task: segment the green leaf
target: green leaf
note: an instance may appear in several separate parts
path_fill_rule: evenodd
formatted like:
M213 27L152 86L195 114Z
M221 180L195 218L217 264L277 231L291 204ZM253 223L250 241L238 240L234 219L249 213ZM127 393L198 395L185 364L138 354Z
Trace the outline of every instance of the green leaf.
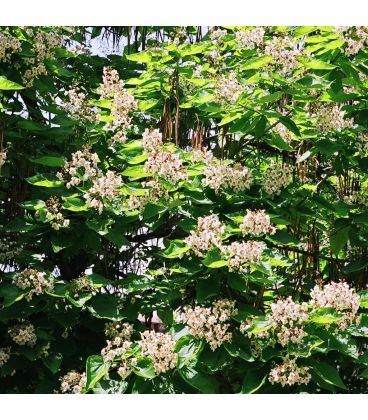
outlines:
M198 302L202 302L206 301L209 297L218 295L220 291L220 285L218 277L208 277L206 278L200 278L197 283L196 286L196 295Z
M347 226L342 228L341 227L334 229L330 237L330 243L331 249L334 254L338 254L340 250L344 248L347 243L349 239L349 234L350 228L351 227Z
M283 125L297 136L300 136L301 134L298 127L297 126L289 117L285 116L280 116L279 119L280 121Z
M243 394L252 394L258 391L265 383L267 377L267 373L264 373L263 369L258 371L248 371L244 379L241 392Z
M305 68L315 70L332 70L336 68L336 66L326 62L319 60L313 59L315 60L308 60L310 61L305 60L303 64L304 64Z
M60 367L62 360L63 357L61 353L53 353L51 354L45 358L43 360L44 365L50 370L52 374L56 374L60 369Z
M65 184L57 178L56 175L50 174L38 174L26 179L26 181L30 184L37 186L49 188L61 187Z
M117 321L122 319L123 317L119 309L120 307L120 300L117 296L104 294L100 294L102 295L97 295L92 298L89 302L88 306L91 311L95 316L108 319Z
M148 52L146 51L142 51L142 52L126 55L126 57L128 60L142 63L150 63L152 59L152 55Z
M65 160L63 157L59 156L51 156L48 155L44 156L34 159L33 162L46 166L53 167L63 167L65 162Z
M125 176L132 178L136 178L135 179L148 177L150 174L146 172L145 173L144 166L142 165L138 165L136 166L130 167L126 169L122 172L122 175Z
M210 268L219 268L228 265L228 261L224 260L222 255L217 248L212 248L212 249L208 251L203 261L204 265Z
M122 235L119 231L112 229L105 235L105 238L117 245L119 247L126 246L130 246L130 242L126 239L124 235Z
M253 70L258 69L264 66L268 63L272 61L272 57L268 56L264 56L262 57L258 57L248 60L246 65L241 68L244 70Z
M78 212L87 211L88 209L87 205L86 205L85 201L80 198L76 197L69 197L64 200L64 202L61 208L74 212Z
M186 365L181 368L178 371L181 377L190 385L198 390L204 394L216 394L218 391L218 385L212 377L207 374L204 374L196 370L192 365Z
M339 314L334 310L330 308L323 308L318 310L311 313L309 320L314 323L319 324L328 324L336 322L340 320L341 319L341 315Z
M148 154L141 154L134 157L133 158L128 160L128 164L135 165L143 162L147 160L149 156Z
M203 342L189 335L185 335L180 337L176 342L174 351L178 354L178 367L180 368L185 365L197 358L199 354L202 350L204 346Z
M172 242L171 240L169 247L161 254L166 258L170 258L168 259L176 258L190 250L190 247L185 245L185 242L180 240L174 240Z
M25 87L19 84L8 79L4 76L0 76L0 90L20 90L25 89Z
M137 359L137 363L132 369L136 375L148 379L153 379L156 375L151 359L141 357Z
M309 360L309 365L313 370L322 380L328 384L341 388L345 390L347 389L340 376L336 368L324 362L313 360Z
M364 290L359 292L358 291L359 297L359 303L361 308L368 308L368 290Z
M151 99L144 100L140 100L138 103L138 107L141 111L145 111L150 109L152 108L160 102L158 101L160 100L151 98Z
M110 367L111 363L106 361L99 355L93 355L88 357L86 364L86 389L88 390L92 389L96 384L108 371Z
M20 289L16 286L14 284L10 283L11 284L4 284L0 286L0 294L4 299L4 307L7 307L22 299L25 295L25 291Z

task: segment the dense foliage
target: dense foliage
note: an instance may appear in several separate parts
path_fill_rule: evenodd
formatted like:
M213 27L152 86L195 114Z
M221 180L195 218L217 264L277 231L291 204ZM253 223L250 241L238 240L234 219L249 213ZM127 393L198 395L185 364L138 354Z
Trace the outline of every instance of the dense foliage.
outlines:
M195 27L48 28L2 27L0 37L0 393L316 393L367 392L368 364L368 268L368 30L364 27L224 27L205 30ZM102 39L124 43L123 52L99 57L87 44Z

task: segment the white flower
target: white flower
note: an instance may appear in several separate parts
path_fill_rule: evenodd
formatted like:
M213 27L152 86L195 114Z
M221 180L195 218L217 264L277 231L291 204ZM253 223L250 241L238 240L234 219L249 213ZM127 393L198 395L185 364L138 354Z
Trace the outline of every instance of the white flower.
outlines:
M178 155L170 151L156 150L155 148L151 153L148 159L145 163L144 168L145 172L158 176L173 184L174 184L181 180L186 180L188 176L185 168L181 160Z
M263 44L265 31L262 27L258 27L250 30L245 30L237 31L235 35L236 35L237 45L241 48L254 49L262 44Z
M112 141L123 143L126 141L126 132L131 126L131 114L137 107L137 103L132 95L124 87L124 82L120 79L117 71L108 67L104 67L103 72L103 81L97 90L100 95L100 99L106 99L111 100L111 111L112 121L107 123L105 127L108 130L115 131L115 135L113 136Z
M275 36L270 40L266 41L265 46L265 54L270 55L273 59L272 67L278 68L281 74L285 75L289 73L299 66L299 63L297 59L302 53L302 48L295 40L291 39L287 36L283 37L279 36Z
M154 369L157 374L164 373L175 368L177 361L177 354L174 352L175 342L169 333L157 333L154 331L144 331L141 335L140 345L143 355L148 357L152 361Z
M84 89L76 84L69 89L65 93L67 100L64 104L64 108L70 113L72 117L79 121L96 121L99 119L99 115L94 110L94 109L88 106L88 102L87 95Z
M7 35L3 33L0 33L0 62L10 62L11 58L12 55L20 51L21 49L21 43L19 39L10 35Z
M316 286L311 290L311 297L310 304L314 306L316 309L321 308L335 308L342 316L338 323L342 329L346 327L357 319L357 315L359 308L359 297L353 289L345 282L336 283L335 281L323 286L324 287Z
M299 344L307 334L304 330L302 324L309 317L308 310L308 306L305 302L301 304L293 302L292 298L288 297L287 299L280 299L275 303L271 303L271 313L270 320L275 323L273 332L276 333L278 342L283 346L285 346L290 342Z
M103 210L104 204L103 199L113 203L119 194L119 188L122 184L122 178L120 175L116 175L115 172L108 170L106 174L97 178L93 180L93 184L91 188L84 195L88 207L95 208L101 214Z
M50 197L46 202L46 208L47 212L46 215L46 220L50 223L52 228L55 230L59 230L60 228L64 228L69 226L70 221L69 219L65 219L63 215L60 211L61 209L61 205L59 199L56 197Z
M144 152L147 153L160 149L163 145L162 134L158 129L148 130L150 129L146 128L143 134L143 142Z
M240 227L243 234L259 235L264 234L268 234L273 235L276 231L275 227L271 225L270 221L270 217L265 213L265 210L257 210L255 211L247 210L247 212Z
M187 246L190 246L194 254L201 256L207 251L214 246L220 247L222 241L221 236L224 233L225 227L220 221L217 215L210 215L203 217L199 217L197 227L185 240Z
M2 167L5 163L7 156L7 155L6 151L0 151L0 171Z
M34 294L39 295L44 293L47 291L49 292L53 290L54 286L53 282L45 278L45 272L40 272L34 269L27 269L23 271L14 275L13 282L16 286L23 290L30 289L27 293L26 300L30 301Z
M232 316L236 314L235 302L227 299L222 299L214 302L211 307L207 307L195 306L193 309L189 307L185 308L183 313L178 316L178 321L182 320L186 325L190 334L197 338L204 338L210 346L213 351L224 343L230 341L232 337L232 333L228 331L230 326L229 322Z
M32 347L36 344L37 339L34 326L29 322L24 322L13 326L8 329L8 332L12 340L17 344L21 346L26 345Z
M263 242L255 241L249 241L245 242L234 242L229 245L221 246L221 253L227 258L229 258L229 271L237 271L246 272L249 270L243 265L250 263L255 263L260 261L262 257L262 253L266 246Z
M0 348L0 368L6 364L10 358L11 354L11 350L10 347L6 347L8 348Z
M84 387L85 387L86 383L86 377L85 373L82 374L77 372L73 370L69 372L60 379L61 381L61 386L60 388L62 393L66 393L81 394Z
M135 196L130 196L127 201L126 204L129 210L136 210L143 211L147 204L151 202L155 202L164 197L164 198L168 199L169 195L168 191L158 182L154 180L145 182L141 182L143 187L149 187L145 191L145 195Z
M228 75L220 75L216 83L216 88L215 92L216 92L217 99L221 102L235 103L241 94L244 88L238 81L236 75L234 71L230 71Z
M218 194L220 190L230 188L237 192L240 192L249 189L252 183L252 170L238 164L233 167L228 166L217 160L212 160L203 172L205 177L202 181L203 185L207 186L214 190Z
M90 152L89 147L85 146L83 149L73 153L71 161L66 162L62 171L57 173L58 179L62 181L66 181L66 187L69 188L80 185L83 181L92 180L101 176L102 174L100 170L97 165L99 160L97 154Z
M338 130L340 131L346 128L351 128L353 125L353 119L344 119L344 111L341 110L339 105L335 104L329 104L320 107L317 113L317 117L316 128L323 133L327 133L332 130Z
M285 188L291 183L292 168L291 166L279 164L273 162L265 172L263 182L263 186L266 192L271 195L278 195L281 193L281 189Z
M292 359L288 356L283 357L283 362L271 370L269 376L269 380L271 384L279 383L283 386L288 385L290 386L296 384L300 385L303 384L307 384L310 382L311 376L309 372L309 367L301 367L296 364L296 358Z

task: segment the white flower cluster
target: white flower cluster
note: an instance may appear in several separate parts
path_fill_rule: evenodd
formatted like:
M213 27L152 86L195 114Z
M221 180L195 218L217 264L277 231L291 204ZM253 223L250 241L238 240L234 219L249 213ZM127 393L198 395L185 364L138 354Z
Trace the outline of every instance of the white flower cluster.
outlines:
M111 340L107 340L107 346L105 347L101 350L101 354L104 359L108 361L111 361L124 355L126 352L130 347L132 343L124 338L118 337L116 337Z
M37 339L34 326L29 322L24 322L13 326L9 328L8 332L12 340L17 344L21 346L26 345L32 347L36 344Z
M114 172L109 170L108 169L106 175L102 175L94 179L92 187L83 196L86 200L87 206L95 209L101 214L103 210L104 206L104 200L112 202L116 199L119 193L118 191L122 184L122 177Z
M238 81L236 75L234 71L230 71L228 75L220 75L216 82L216 87L215 91L218 101L222 103L235 103L238 99L244 89L244 88Z
M222 239L221 236L225 230L225 226L219 219L217 215L211 215L207 216L198 218L197 228L195 230L191 231L189 236L185 239L185 243L189 246L195 255L202 256L203 254L214 246L219 247L221 246Z
M296 358L292 359L288 356L284 356L282 364L277 365L270 371L269 378L270 384L279 383L283 386L288 385L288 386L306 384L310 383L311 375L309 372L309 367L301 367L296 364Z
M264 175L263 183L263 187L269 195L279 195L282 189L287 187L291 182L291 176L293 171L291 165L284 165L277 163L273 162L267 169Z
M368 205L368 185L362 185L358 191L355 191L348 195L343 196L342 198L344 202L344 203L352 205L352 204L361 205L367 207Z
M361 134L358 139L357 148L359 152L363 157L367 156L368 152L368 133L363 133L365 134ZM0 168L1 166L1 156L0 158Z
M162 133L157 129L153 129L151 130L147 128L146 128L143 134L143 141L144 153L150 153L157 150L161 149L163 145Z
M205 177L202 181L203 185L208 186L218 194L220 190L230 188L237 192L241 192L249 189L252 183L252 170L237 164L232 167L228 166L217 160L207 166L203 173Z
M169 182L174 184L179 181L188 179L187 173L182 161L177 154L170 151L164 151L163 147L164 145L162 135L158 129L145 129L143 136L143 141L144 153L149 153L149 157L145 164L144 168L145 172L151 173L163 178ZM157 192L162 190L157 182L155 186L152 184L153 189L157 189L154 186L158 187ZM155 190L151 192L155 195Z
M121 322L114 322L106 325L105 329L105 333L107 337L111 338L111 340L107 340L107 346L101 350L101 354L104 359L111 361L124 355L132 343L131 340L131 336L133 332L133 328L130 324Z
M11 350L10 347L6 347L8 348L0 348L0 368L7 363L10 358L11 354Z
M117 371L118 375L124 380L130 375L132 371L132 367L136 366L137 362L137 359L133 357L125 360L123 360L121 361L119 367Z
M259 46L263 43L264 39L265 30L261 27L259 27L249 30L242 30L235 32L237 44L239 48L254 49Z
M78 44L71 50L74 52L78 55L82 55L91 56L92 53L90 47Z
M10 35L4 34L5 33L0 33L0 62L10 62L11 58L12 55L20 51L21 49L21 43L19 39Z
M39 352L39 353L38 357L43 358L45 358L49 356L49 352L51 345L50 341L43 346L41 348Z
M12 282L18 287L23 290L30 289L25 297L27 301L31 300L34 294L39 295L53 290L54 286L53 282L45 278L45 272L40 272L34 269L25 269L24 271L15 274Z
M46 202L46 220L50 223L52 228L55 230L60 230L60 228L65 228L69 226L70 221L69 219L65 219L63 215L60 211L61 209L61 205L59 199L56 197L50 197Z
M72 370L65 375L60 379L61 381L61 386L60 388L62 393L75 394L81 394L86 384L86 374L84 373L80 373L74 370Z
M311 296L310 304L315 308L334 308L343 317L338 321L338 325L342 328L346 328L350 324L356 321L359 308L359 297L353 289L345 282L332 282L322 287L316 286L312 289L310 294Z
M287 36L283 37L279 36L275 36L270 40L266 41L265 46L265 54L270 55L273 59L272 67L274 68L277 67L282 75L286 75L298 67L299 63L297 59L302 53L302 48L297 44L295 40L291 39Z
M0 239L0 263L9 261L9 260L13 259L19 255L22 252L23 248L21 245L19 245L17 241L10 235L5 235L2 231L2 236Z
M137 103L132 95L124 87L124 82L121 80L117 71L108 67L104 67L103 72L103 81L98 90L101 99L106 99L111 100L111 111L112 121L107 123L106 129L115 131L112 141L123 143L126 141L126 135L127 131L131 126L131 112L136 109Z
M130 340L131 337L133 333L133 326L126 322L118 321L117 322L113 322L105 324L105 335L110 338L114 338L119 337L126 340Z
M54 48L62 47L64 43L63 37L55 31L45 32L47 31L41 30L36 32L36 29L27 28L27 33L30 37L32 42L32 52L34 53L34 57L24 58L24 61L31 66L30 68L25 71L22 77L26 87L31 87L35 79L40 76L48 74L44 61L46 59L53 59L55 56Z
M140 346L143 355L148 357L152 361L154 369L157 374L164 373L175 368L177 361L177 354L174 352L175 342L169 333L157 333L154 331L144 331L141 335Z
M243 234L260 235L264 234L268 234L272 235L276 232L276 228L272 225L270 221L270 217L265 213L265 210L260 210L252 211L247 208L247 212L243 219L243 223L239 226Z
M79 277L75 279L72 279L70 283L70 287L72 292L75 296L82 292L90 292L94 289L93 284L93 282L90 277L89 277L85 275Z
M156 175L160 177L173 184L174 184L181 180L186 180L188 177L187 173L182 161L177 154L170 151L157 150L153 150L150 155L148 159L145 163L144 168L145 172Z
M64 107L72 117L78 121L95 121L99 120L99 114L92 109L88 104L87 94L81 87L76 84L68 90L64 92L68 100L64 103Z
M164 196L167 200L169 197L169 192L158 182L154 180L145 182L141 182L143 187L149 187L145 190L145 194L140 196L130 196L126 203L127 207L131 210L136 210L143 211L147 204L151 202L155 202Z
M179 320L182 319L187 326L189 333L196 338L204 338L209 345L212 351L221 346L223 343L231 341L232 337L232 333L228 331L230 326L229 320L238 312L235 308L235 302L228 299L222 299L214 302L211 307L206 307L196 306L193 308L185 308L184 312L178 316Z
M225 30L220 29L216 29L216 30L211 31L209 35L210 38L213 43L216 43L220 40L226 35L227 35L227 31Z
M69 188L80 185L81 182L93 179L101 176L101 172L97 165L99 160L97 154L90 152L89 147L84 147L83 150L80 150L72 154L72 158L71 161L66 162L62 171L57 173L58 179L62 181L66 181L66 187Z
M365 26L353 26L351 27L343 27L337 28L337 31L343 34L343 38L346 43L345 48L345 54L349 56L355 55L368 46L368 34Z
M309 316L308 311L308 304L304 302L300 304L294 302L290 296L286 300L279 299L276 303L271 303L271 314L269 318L274 324L274 333L276 334L278 341L282 346L286 346L289 342L296 343L300 343L307 334L303 328L303 324Z
M214 156L211 150L203 148L201 149L196 149L192 150L191 161L194 163L198 162L202 162L208 165L215 163L217 159Z
M293 133L282 124L280 123L278 124L277 124L273 127L272 132L279 135L285 142L289 144L293 141L294 137Z
M6 151L0 151L0 171L2 167L5 163L7 156L7 155Z
M244 242L234 242L229 245L221 246L221 253L227 258L229 258L228 266L230 272L233 271L247 272L248 268L243 265L250 263L255 263L260 261L262 257L262 253L267 246L262 242L256 241L250 241Z
M342 111L339 105L335 104L330 104L322 106L318 109L317 115L316 126L317 130L323 133L327 133L332 130L343 130L346 128L351 128L353 125L353 119L344 119L344 111Z

